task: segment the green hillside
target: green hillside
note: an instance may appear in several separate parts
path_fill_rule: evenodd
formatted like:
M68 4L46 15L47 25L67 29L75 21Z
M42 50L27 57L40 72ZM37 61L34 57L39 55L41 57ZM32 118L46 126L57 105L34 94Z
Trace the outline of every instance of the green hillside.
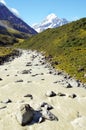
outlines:
M73 76L78 79L84 82L86 82L86 18L83 18L77 21L73 22L72 22L68 24L61 27L52 29L48 29L45 31L39 34L34 36L27 40L22 43L18 44L18 47L26 49L31 49L41 51L45 53L47 57L48 56L50 55L52 56L52 60L53 66L66 72L72 76ZM58 61L58 65L57 63Z
M28 34L23 33L13 29L9 28L8 29L2 26L0 26L0 46L3 46L12 45L21 41L22 40L27 38L31 36Z

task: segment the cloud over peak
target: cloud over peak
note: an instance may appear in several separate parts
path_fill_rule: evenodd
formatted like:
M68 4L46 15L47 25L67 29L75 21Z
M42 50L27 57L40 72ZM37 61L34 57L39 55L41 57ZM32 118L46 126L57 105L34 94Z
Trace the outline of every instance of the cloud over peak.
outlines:
M14 15L19 16L19 14L18 10L14 8L10 8L11 12L13 12L13 14L16 14Z
M5 0L0 0L0 2L4 4L5 6L6 4Z
M8 7L9 9L14 15L19 16L19 13L17 9ZM4 4L5 5L7 5L5 1L6 0L0 0L0 2Z

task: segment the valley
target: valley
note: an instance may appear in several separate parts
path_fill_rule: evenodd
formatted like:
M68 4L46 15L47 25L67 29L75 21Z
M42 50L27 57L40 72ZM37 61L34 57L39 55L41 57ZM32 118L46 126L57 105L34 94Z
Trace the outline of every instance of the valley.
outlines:
M53 130L57 129L61 130L66 129L75 130L73 129L79 130L83 129L84 130L86 129L86 114L85 109L86 111L86 104L85 106L86 100L86 93L85 89L86 85L79 83L74 79L70 77L66 74L57 70L53 69L51 65L46 61L44 56L36 51L32 51L20 50L22 54L21 55L20 57L16 57L13 61L5 63L5 64L0 66L0 80L1 78L0 82L0 130L7 130L5 129L13 130L17 129L18 130L44 130L44 128L48 130ZM39 123L39 116L38 118L36 114L34 118L33 118L32 122L23 127L20 125L16 118L17 109L23 104L30 104L30 106L36 111L41 112L44 110L39 110L44 108L39 105L43 103L43 102L47 103L52 106L52 110L48 110L53 113L58 119L57 121L46 119L43 122ZM52 97L48 96L45 95L52 91L56 93L56 95ZM28 96L24 96L27 95L32 95L32 98ZM46 107L44 107L45 112L46 111Z

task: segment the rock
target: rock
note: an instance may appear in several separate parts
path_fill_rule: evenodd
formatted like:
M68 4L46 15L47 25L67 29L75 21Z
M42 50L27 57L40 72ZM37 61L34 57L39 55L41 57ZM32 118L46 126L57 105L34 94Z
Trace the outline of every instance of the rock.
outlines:
M31 83L33 81L27 81L27 83Z
M9 99L5 99L7 100L1 101L1 103L5 103L5 104L13 102Z
M23 69L22 74L31 74L31 70L24 70Z
M68 96L71 98L74 98L78 96L76 94L72 94Z
M61 93L56 94L59 96L66 96L66 94L64 94L60 92Z
M0 106L0 110L3 109L4 109L8 106Z
M47 97L51 97L56 96L56 93L52 91L48 91L46 94Z
M79 69L78 67L78 72L80 72L84 71L84 67L80 67Z
M46 79L42 79L40 80L44 80Z
M39 66L39 64L35 64L34 66Z
M16 82L23 82L22 78L21 80L17 80Z
M22 104L18 110L16 114L17 121L21 124L20 125L24 126L25 125L28 123L30 123L33 119L34 114L34 110L31 108L29 104Z
M17 76L19 75L14 75Z
M4 79L0 78L0 82L1 81Z
M7 75L8 78L10 75Z
M72 88L71 84L69 82L66 87L67 88Z
M53 83L57 84L59 82L57 81L53 82Z
M53 109L53 107L47 103L46 102L42 102L40 105L40 107L44 107L45 109L49 110Z
M30 94L28 94L23 97L31 97L29 98L33 99L33 96Z
M38 75L39 74L36 74L32 75L32 77L34 77Z
M49 111L45 109L42 111L42 116L46 119L53 121L54 120L58 121L58 118L53 114Z
M25 65L28 66L32 66L31 62L29 62Z
M40 107L44 107L47 103L46 102L42 102L40 105Z

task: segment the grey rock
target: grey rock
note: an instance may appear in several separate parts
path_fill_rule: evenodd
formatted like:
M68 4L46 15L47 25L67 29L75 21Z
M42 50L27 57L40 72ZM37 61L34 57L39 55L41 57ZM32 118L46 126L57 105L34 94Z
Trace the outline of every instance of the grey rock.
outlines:
M22 74L31 74L31 70L24 70L23 69Z
M27 94L23 97L31 97L29 98L33 99L33 96L31 94Z
M0 78L0 82L1 81L4 79Z
M24 126L25 125L28 123L30 123L33 119L34 114L34 110L31 108L29 104L22 104L18 110L16 114L16 118L20 125Z
M72 94L68 96L71 98L76 98L78 96L76 94Z
M66 96L66 94L60 92L56 95L61 96Z
M3 101L1 101L1 103L5 103L5 104L13 102L10 100L12 99L7 99Z
M48 91L46 94L47 97L51 97L56 96L56 93L52 91Z
M38 75L39 74L33 74L32 77L34 77Z
M23 82L22 78L21 80L17 80L16 82Z
M67 88L72 88L71 84L69 82L66 87Z
M8 106L0 106L0 110L3 109L4 109Z
M32 64L33 63L29 62L25 65L28 66L32 66Z
M40 105L40 107L44 107L46 110L50 110L54 108L53 107L47 103L46 102L42 102Z
M53 121L54 120L58 121L58 119L54 114L49 111L45 109L42 111L42 116L46 119Z

